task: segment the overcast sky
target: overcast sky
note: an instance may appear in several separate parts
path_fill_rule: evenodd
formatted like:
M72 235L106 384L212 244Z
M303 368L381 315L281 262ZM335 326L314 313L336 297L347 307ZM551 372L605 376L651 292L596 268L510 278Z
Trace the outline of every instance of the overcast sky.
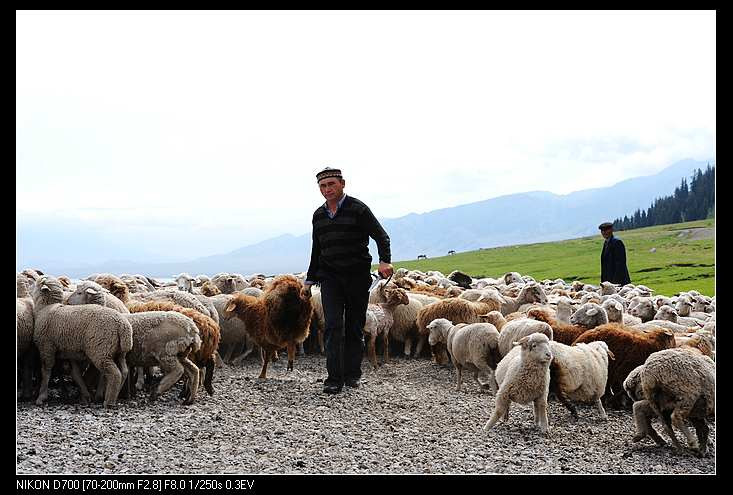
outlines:
M43 13L19 11L16 16L16 152L18 224L29 218L62 218L130 237L155 231L160 252L175 245L178 258L214 254L285 233L300 234L310 231L311 212L322 202L313 175L326 165L343 168L348 192L368 203L378 217L393 218L529 190L545 190L560 194L612 184L631 177L653 174L680 159L714 159L716 132L716 18L714 12L626 13L258 13L224 12L139 13L133 12ZM218 246L199 239L180 245L182 231L194 237L218 231Z

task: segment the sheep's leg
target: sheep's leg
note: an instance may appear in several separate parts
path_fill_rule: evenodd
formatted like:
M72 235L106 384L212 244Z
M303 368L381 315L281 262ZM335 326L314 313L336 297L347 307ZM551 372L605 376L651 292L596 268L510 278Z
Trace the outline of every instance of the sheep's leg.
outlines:
M317 338L321 356L322 355L325 354L325 342L324 340L325 328L324 326L319 324L317 330Z
M647 400L642 400L634 403L633 407L633 411L636 428L636 433L632 440L633 442L637 442L649 435L658 446L665 446L666 442L662 439L652 427L651 418L653 417L654 413Z
M298 351L298 355L302 356L305 355L304 345L301 341L298 345L297 349Z
M608 419L607 413L606 413L601 401L600 397L596 399L595 403L597 408L599 412L600 417L603 421L607 421Z
M179 360L187 376L189 392L187 399L183 403L185 406L193 403L196 397L199 385L199 368L187 357L181 357Z
M292 371L294 362L296 348L294 343L290 342L289 342L287 346L288 359L287 370L288 371ZM300 345L302 346L302 342Z
M412 337L406 337L404 344L404 355L409 358L411 354L412 348Z
M271 354L263 349L262 350L261 354L263 358L263 366L260 373L259 378L263 380L266 379L266 375L269 359Z
M571 414L574 419L578 419L578 414L576 409L574 405L570 401L564 391L556 387L556 394L561 404L569 410ZM603 411L602 405L600 407Z
M389 345L388 332L385 331L383 335L384 351L384 364L389 363Z
M686 438L690 448L694 450L699 450L699 445L697 439L692 433L688 426L686 425L685 420L689 413L689 409L678 406L672 413L671 418L672 424L680 430Z
M209 395L214 395L213 380L213 376L215 365L214 359L209 359L205 365L205 371L204 386Z
M223 360L222 360L221 356L217 349L214 353L214 358L215 367L220 368L222 368L224 364Z
M657 416L662 422L665 431L670 438L673 444L677 449L682 450L682 447L677 438L672 427L672 421L667 421L662 413L654 402L653 400L649 400L648 403L649 407Z
M135 387L138 391L142 391L144 389L145 381L145 371L144 367L138 366L137 368L136 366L137 374L137 381Z
M548 434L548 427L547 404L546 397L535 399L534 403L535 417L535 421L539 428L542 434Z
M74 360L71 360L71 374L73 379L80 389L80 400L82 404L89 404L91 397L89 391L83 379L78 362Z
M183 366L176 356L166 356L160 360L160 366L164 374L164 375L157 387L151 392L151 401L156 400L158 396L162 394L172 387L181 377L185 371Z
M483 430L487 431L491 429L501 417L508 413L508 408L510 401L508 398L501 394L497 396L495 407L491 417L488 421L483 428Z
M55 350L51 350L48 352L41 352L41 382L38 396L36 400L36 405L44 405L42 404L48 400L48 387L52 369L53 369L55 362Z
M457 385L456 390L460 392L462 383L462 367L460 364L456 363L457 377Z
M706 454L707 448L708 438L709 432L709 428L705 419L703 418L689 418L689 419L696 431L699 446L698 451L698 456L702 457Z
M378 367L376 356L376 335L371 335L368 345L368 349L369 359L373 366L376 371Z
M422 351L427 339L426 336L425 336L420 335L418 339L414 355L412 355L416 358L419 358L422 352Z
M95 395L95 402L102 402L105 396L106 382L105 377L102 370L100 368L100 373L97 384Z
M34 366L33 349L25 354L23 359L22 376L22 389L21 400L30 400L33 395L33 370Z
M488 388L491 394L494 395L497 393L498 388L495 377L494 371L489 367L487 367L482 370L488 378L488 382L480 385L483 388Z
M104 399L104 407L106 408L115 405L122 383L121 384L122 375L118 367L112 359L107 359L95 364L104 376L105 380L104 380L106 387Z

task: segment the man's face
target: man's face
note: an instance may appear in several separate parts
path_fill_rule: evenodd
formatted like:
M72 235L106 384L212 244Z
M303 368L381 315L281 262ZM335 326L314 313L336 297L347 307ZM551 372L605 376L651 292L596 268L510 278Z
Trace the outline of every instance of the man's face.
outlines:
M609 229L605 229L601 230L601 234L604 239L607 239L612 236L613 230L612 228L607 228Z
M345 185L345 180L334 177L322 179L319 183L320 192L327 201L334 201L340 199L343 194L343 190Z

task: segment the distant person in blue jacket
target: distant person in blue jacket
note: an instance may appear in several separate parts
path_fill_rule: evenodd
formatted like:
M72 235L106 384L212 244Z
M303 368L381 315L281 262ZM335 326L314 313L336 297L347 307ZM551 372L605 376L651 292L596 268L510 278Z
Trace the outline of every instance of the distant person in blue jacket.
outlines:
M605 281L616 284L623 285L630 283L630 278L626 263L626 254L625 247L622 241L613 235L613 224L609 222L605 222L598 226L602 236L605 240L601 256L601 282Z

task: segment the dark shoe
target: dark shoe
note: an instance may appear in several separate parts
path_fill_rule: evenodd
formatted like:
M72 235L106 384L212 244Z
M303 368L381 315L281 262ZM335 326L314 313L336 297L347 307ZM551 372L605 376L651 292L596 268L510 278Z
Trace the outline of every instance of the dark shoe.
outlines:
M353 388L359 388L360 384L359 380L357 379L347 379L345 382L346 386Z
M341 392L342 387L338 385L334 384L325 384L323 390L324 393L332 394L336 394L340 392Z

